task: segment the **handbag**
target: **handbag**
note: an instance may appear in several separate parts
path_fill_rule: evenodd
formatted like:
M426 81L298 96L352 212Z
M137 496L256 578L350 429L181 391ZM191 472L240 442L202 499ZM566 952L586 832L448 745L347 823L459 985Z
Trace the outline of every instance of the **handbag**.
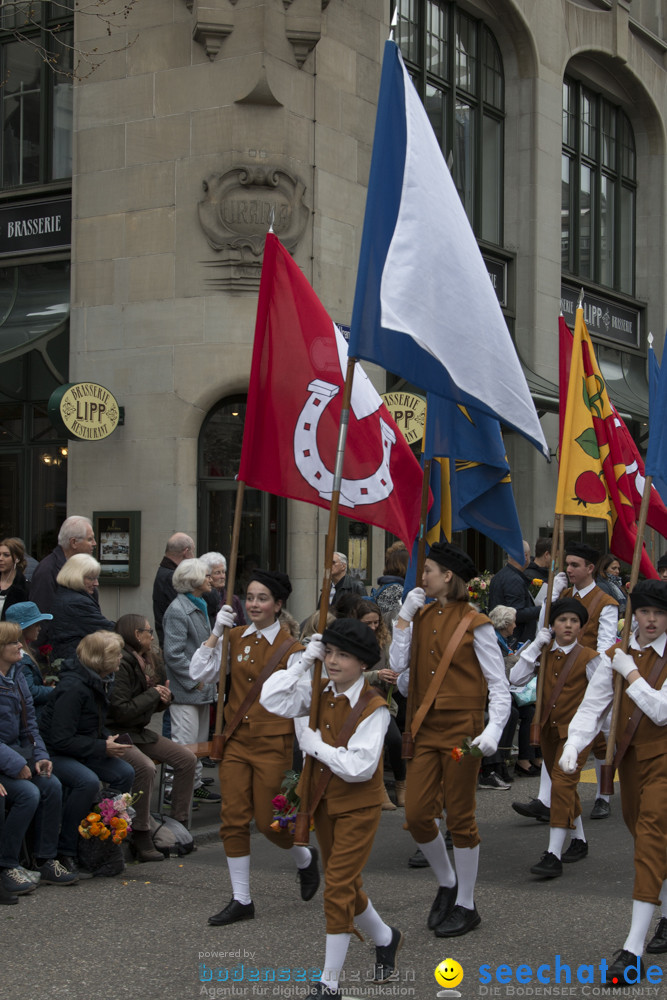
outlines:
M535 675L524 685L517 689L512 689L512 695L516 703L520 707L536 703L537 676Z

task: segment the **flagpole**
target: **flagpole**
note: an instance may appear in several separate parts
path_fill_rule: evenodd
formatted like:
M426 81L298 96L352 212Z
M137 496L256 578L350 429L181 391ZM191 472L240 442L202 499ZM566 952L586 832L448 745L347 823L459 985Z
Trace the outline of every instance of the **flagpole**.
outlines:
M325 544L324 572L320 601L318 632L323 633L326 627L329 608L331 585L331 574L335 544L337 523L346 441L349 424L350 406L356 359L348 357L345 382L343 392L332 494L329 511L329 521ZM313 758L306 754L301 782L302 792L299 811L295 820L294 846L308 846L310 825L310 788L313 766ZM321 671L321 661L316 660L313 668L311 701L309 727L315 731L318 727L319 715Z
M622 696L623 676L616 671L614 682L614 696L605 760L601 768L600 781L600 794L609 795L614 793L613 780L615 770L613 762L615 752L616 734ZM652 476L647 475L645 481L638 522L630 576L629 589L631 594L639 575L639 570L644 542L644 537L652 487ZM626 608L623 630L621 640L621 651L628 652L632 618L631 601Z
M221 655L218 683L218 698L216 712L215 728L211 744L210 759L217 762L222 760L223 750L222 726L225 698L224 698L230 635L230 627L225 627L223 631ZM231 606L234 592L238 549L239 543L245 483L239 479L237 483L236 502L226 582L226 603Z
M545 628L549 626L552 598L552 590L556 564L559 572L562 568L564 528L562 514L555 513L554 520L554 528L552 536L552 545L553 549L547 584L547 592L544 606L545 610L544 619ZM537 679L535 708L530 730L530 745L538 748L541 744L541 720L546 658L549 650L549 644L545 644L541 652L540 663L538 670Z
M421 499L419 535L415 583L416 587L421 586L425 557L429 493L432 459L428 458L424 463Z

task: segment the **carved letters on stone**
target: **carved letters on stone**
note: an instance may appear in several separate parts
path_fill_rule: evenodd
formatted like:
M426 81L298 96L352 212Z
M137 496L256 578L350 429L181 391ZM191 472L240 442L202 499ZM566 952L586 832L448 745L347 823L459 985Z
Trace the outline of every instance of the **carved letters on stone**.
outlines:
M219 260L210 263L220 272L211 281L217 288L231 290L255 290L259 284L263 246L273 212L273 230L290 252L296 247L306 227L309 211L303 200L306 188L303 182L282 168L266 166L240 166L221 173L209 175L203 182L204 194L198 205L199 221L209 244L219 255Z

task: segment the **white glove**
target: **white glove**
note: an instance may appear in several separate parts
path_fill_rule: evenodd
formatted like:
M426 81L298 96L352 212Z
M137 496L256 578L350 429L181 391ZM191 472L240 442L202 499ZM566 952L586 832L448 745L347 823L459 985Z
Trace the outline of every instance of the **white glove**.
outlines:
M316 756L314 752L320 748L322 744L321 733L319 729L314 731L310 728L306 728L299 734L299 743L303 752L312 756Z
M301 656L300 665L304 672L312 667L316 660L324 661L325 649L321 634L317 633L312 635L304 651Z
M415 615L425 604L426 596L424 591L421 587L417 587L409 592L399 611L399 617L408 622L412 621Z
M566 573L561 571L554 576L552 588L552 601L558 600L563 591L569 586L569 582Z
M487 757L495 754L498 746L498 740L493 738L489 731L490 727L487 726L479 736L472 740L470 746L478 746L484 757Z
M575 746L570 743L566 743L559 761L559 767L564 773L571 774L576 771L578 757L579 755Z
M636 664L632 655L619 649L616 651L611 659L611 664L614 670L622 675L626 680L631 672L637 669Z
M218 637L222 636L223 630L226 627L234 627L236 615L231 606L225 604L218 612L212 631L214 635Z

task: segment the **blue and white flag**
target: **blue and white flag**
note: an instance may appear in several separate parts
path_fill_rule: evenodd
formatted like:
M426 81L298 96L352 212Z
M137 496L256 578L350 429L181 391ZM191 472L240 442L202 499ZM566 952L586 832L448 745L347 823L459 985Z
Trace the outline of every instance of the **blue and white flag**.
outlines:
M659 365L651 345L648 352L649 372L649 437L645 465L645 474L653 476L653 482L663 501L667 503L667 361L663 348L663 364Z
M521 433L549 458L549 450L513 344L474 235L422 103L410 79L396 44L387 40L385 48L367 200L349 346L350 356L371 360L427 390L481 410Z

